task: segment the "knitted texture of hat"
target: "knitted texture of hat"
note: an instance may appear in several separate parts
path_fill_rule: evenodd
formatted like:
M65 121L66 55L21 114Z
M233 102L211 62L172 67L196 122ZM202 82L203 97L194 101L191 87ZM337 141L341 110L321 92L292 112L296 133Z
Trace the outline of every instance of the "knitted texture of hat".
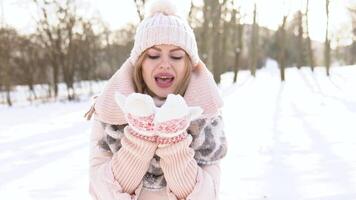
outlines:
M138 58L146 49L151 47L155 45L168 44L174 45L179 47L186 51L186 52L190 57L194 66L199 62L200 58L199 58L197 45L194 33L192 29L189 25L186 19L178 14L178 10L176 6L172 0L157 0L151 4L149 11L146 16L147 16L138 26L135 37L134 46L131 51L130 60L131 64L135 64Z

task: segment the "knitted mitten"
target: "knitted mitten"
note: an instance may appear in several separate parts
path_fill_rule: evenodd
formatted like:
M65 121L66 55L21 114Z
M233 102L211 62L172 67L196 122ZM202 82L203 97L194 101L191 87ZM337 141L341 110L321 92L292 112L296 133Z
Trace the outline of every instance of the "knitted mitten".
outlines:
M186 130L190 124L191 121L199 117L202 113L202 109L199 107L188 107L183 97L179 95L169 94L167 98L165 103L157 111L154 119L155 133L157 136L156 142L160 145L158 146L163 146L176 143L181 141L187 137L187 133Z
M129 125L129 129L128 132L139 138L153 142L155 142L156 138L155 134L153 121L156 109L157 109L154 103L152 98L148 95L137 93L133 93L126 97L119 93L115 93L115 99L121 109L125 114L125 118Z

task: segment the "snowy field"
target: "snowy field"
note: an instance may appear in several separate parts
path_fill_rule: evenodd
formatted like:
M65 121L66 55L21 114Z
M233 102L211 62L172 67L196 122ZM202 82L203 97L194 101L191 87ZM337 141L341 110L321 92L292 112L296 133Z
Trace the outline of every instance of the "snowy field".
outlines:
M222 74L222 82L219 86L223 95L225 104L223 111L226 135L229 142L228 156L222 161L222 170L220 200L356 200L356 66L332 68L330 78L326 77L324 68L317 68L313 74L309 68L295 69L286 69L286 83L280 83L278 70L274 62L269 62L266 68L259 70L256 78L251 77L247 71L240 71L237 84L231 84L233 73ZM51 103L30 106L16 105L11 108L0 106L0 199L13 200L58 200L91 199L88 195L88 145L91 123L84 120L83 115L90 105L90 100L73 103Z

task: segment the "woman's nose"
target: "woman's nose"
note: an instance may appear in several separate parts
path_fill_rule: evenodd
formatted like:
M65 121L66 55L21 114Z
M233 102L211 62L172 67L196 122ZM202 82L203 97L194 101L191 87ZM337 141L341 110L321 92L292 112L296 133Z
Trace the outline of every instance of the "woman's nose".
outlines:
M160 68L163 69L168 69L172 66L171 65L168 59L163 59L161 63L160 64Z

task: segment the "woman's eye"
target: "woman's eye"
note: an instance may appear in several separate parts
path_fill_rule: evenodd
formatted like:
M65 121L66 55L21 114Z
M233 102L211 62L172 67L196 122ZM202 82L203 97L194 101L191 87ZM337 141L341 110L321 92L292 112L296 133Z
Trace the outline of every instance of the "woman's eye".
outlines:
M158 54L157 56L148 55L148 58L153 59L158 59L159 58Z
M171 58L175 60L179 60L183 58L183 56L171 56Z

